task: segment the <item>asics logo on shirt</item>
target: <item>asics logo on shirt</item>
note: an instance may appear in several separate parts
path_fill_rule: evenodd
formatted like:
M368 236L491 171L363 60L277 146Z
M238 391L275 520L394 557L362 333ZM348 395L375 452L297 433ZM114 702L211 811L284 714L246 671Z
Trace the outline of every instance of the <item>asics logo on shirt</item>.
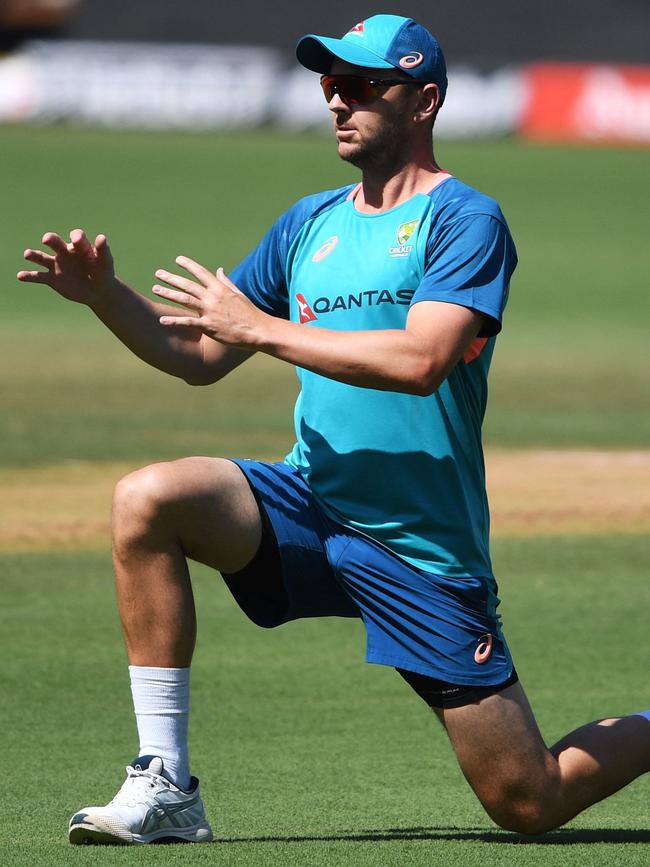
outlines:
M312 257L312 262L316 263L322 260L331 253L338 243L339 237L335 235L327 239Z

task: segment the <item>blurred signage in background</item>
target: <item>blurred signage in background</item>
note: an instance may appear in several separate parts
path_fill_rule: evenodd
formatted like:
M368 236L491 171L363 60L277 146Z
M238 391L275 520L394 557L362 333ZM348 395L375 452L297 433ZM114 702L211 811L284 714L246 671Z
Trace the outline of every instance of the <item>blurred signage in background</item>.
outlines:
M239 128L271 123L294 129L328 127L331 121L316 75L296 65L288 66L282 53L272 48L201 45L44 40L28 42L20 50L0 60L0 121L45 123L65 121L102 126L195 130ZM513 132L522 108L521 74L516 70L482 74L464 68L449 71L454 96L441 113L438 132L441 136L454 137L504 135Z
M0 61L0 120L19 122L54 122L67 121L90 125L156 129L177 128L198 130L255 126L267 119L278 74L281 70L281 55L274 50L256 47L212 46L174 44L104 43L65 41L34 41Z
M63 121L100 126L193 130L230 129L270 123L298 130L328 126L330 119L316 75L290 62L278 49L250 46L55 40L32 40L0 59L0 121L49 123ZM463 66L449 68L449 95L436 126L436 135L447 138L480 137L520 134L535 140L650 145L650 66L554 64L527 65L484 73Z
M519 127L524 136L535 140L641 144L650 145L650 67L559 64L535 64L524 69L526 102Z

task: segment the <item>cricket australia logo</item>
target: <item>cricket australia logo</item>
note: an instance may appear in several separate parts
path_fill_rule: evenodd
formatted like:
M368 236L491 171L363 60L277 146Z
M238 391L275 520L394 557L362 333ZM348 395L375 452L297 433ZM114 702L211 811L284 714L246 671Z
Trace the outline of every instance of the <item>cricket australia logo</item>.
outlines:
M395 258L408 257L414 246L408 243L414 233L416 228L420 221L417 219L400 224L398 228L396 237L397 237L398 246L388 248L389 255Z

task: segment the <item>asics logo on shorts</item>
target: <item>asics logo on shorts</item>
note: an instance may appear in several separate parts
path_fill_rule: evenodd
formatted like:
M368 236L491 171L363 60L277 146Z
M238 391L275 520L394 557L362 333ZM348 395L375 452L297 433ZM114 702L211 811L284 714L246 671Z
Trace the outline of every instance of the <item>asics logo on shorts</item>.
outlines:
M478 664L484 664L491 657L493 646L493 637L489 632L480 637L479 642L474 654L474 661Z

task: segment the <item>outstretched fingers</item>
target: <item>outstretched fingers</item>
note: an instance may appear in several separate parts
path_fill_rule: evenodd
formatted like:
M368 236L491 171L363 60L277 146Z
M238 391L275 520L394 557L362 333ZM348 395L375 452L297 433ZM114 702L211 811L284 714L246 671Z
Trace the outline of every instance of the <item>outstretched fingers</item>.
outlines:
M22 282L48 285L65 298L80 303L87 304L108 286L114 275L113 261L105 236L98 236L94 245L82 229L73 229L70 233L68 242L55 232L48 232L43 235L42 242L49 250L38 250L28 249L24 251L24 257L27 261L45 269L44 271L23 270L18 272L17 279Z
M28 261L43 267L50 268L54 262L54 256L38 250L28 249L24 251L24 258Z
M203 309L203 302L206 291L205 286L180 275L159 268L155 273L156 277L170 285L166 287L156 283L152 288L152 292L162 298L196 311L197 315L189 316L185 315L179 316L177 311L170 310L170 314L161 316L159 320L162 325L171 326L196 326ZM178 257L177 263L181 265L181 260L185 261L184 257Z
M106 271L114 271L114 262L113 257L107 238L104 234L99 234L95 239L94 246L96 258L99 265Z
M85 254L92 250L92 246L84 231L80 229L75 229L70 232L70 242L75 252Z
M49 284L50 276L50 271L30 271L22 270L17 273L17 279L22 282L42 284Z
M177 326L186 327L190 326L195 328L201 325L200 317L190 316L178 316L164 315L159 318L160 324L166 326Z
M202 297L206 288L187 278L159 268L155 273L156 277L178 290L196 298ZM161 289L164 287L158 286L157 288Z
M226 274L222 266L220 266L216 272L216 276L219 281L224 285L233 291L241 295L244 295L241 291L229 278Z
M39 284L45 283L49 280L50 274L54 261L54 257L48 254L38 250L26 249L23 255L26 260L35 264L46 268L46 271L34 271L22 270L17 273L17 279L22 282L40 283Z
M67 243L56 233L48 232L42 236L42 243L49 247L57 254L65 254L69 252Z
M183 256L178 256L175 260L177 264L190 273L202 284L206 287L214 278L214 274L208 269L189 257Z
M202 304L198 297L190 294L165 287L156 283L152 288L152 292L160 297L193 309L202 310Z

